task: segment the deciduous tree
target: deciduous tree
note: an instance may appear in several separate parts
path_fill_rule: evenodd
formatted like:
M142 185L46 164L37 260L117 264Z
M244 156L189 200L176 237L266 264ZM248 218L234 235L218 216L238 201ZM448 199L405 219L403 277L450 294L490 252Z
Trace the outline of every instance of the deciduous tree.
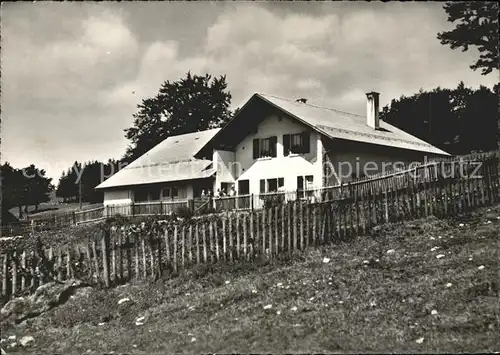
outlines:
M226 76L221 76L217 78L207 74L203 76L193 75L188 71L185 78L173 82L167 81L162 84L157 95L143 100L138 106L138 112L133 115L134 122L132 127L125 129L125 137L131 141L124 158L130 162L146 152L169 136L182 134L204 130L221 126L232 117L229 108L231 100L231 95L227 89Z

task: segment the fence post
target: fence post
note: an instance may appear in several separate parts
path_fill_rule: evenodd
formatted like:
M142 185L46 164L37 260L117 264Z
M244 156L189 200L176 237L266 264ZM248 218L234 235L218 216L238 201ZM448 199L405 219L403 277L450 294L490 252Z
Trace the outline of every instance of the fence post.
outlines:
M295 251L297 248L297 200L293 202L293 225L293 250Z
M23 290L25 289L26 281L26 251L23 251L21 258L21 267L22 271L21 278L21 290Z
M188 242L188 260L190 264L193 264L193 230L192 225L189 225L189 229Z
M169 248L170 250L169 243L169 235L168 226L164 228L163 239L165 243L165 267L168 271L169 267L169 255L170 253ZM162 264L161 245L162 241L161 240L161 236L158 236L158 241L159 247L158 245L159 251L159 276L162 276L163 272Z
M233 260L233 239L232 220L232 215L230 214L228 214L228 231L229 249L229 258L232 263Z
M75 211L72 211L72 219L73 225L76 225L76 215Z
M110 287L109 265L108 249L109 231L104 231L103 230L101 243L103 260L103 276L106 287ZM70 260L69 255L67 261L69 264ZM68 274L67 277L69 276Z
M111 262L111 269L110 274L112 271L113 276L113 280L115 283L115 285L118 281L117 262L117 253L116 238L114 234L110 236L110 242Z
M272 245L273 239L273 234L274 236L273 229L273 225L274 225L272 216L273 208L274 207L270 207L268 210L269 235L268 238L268 258L271 259L272 259L273 251Z
M299 230L299 234L300 250L304 250L305 245L304 238L304 215L303 211L304 207L302 203L299 206L299 217L300 221Z
M2 296L4 296L4 297L8 295L7 291L8 279L8 254L7 252L3 255L2 266Z
M354 199L356 218L356 235L359 235L360 227L359 228L360 222L360 212L358 196L358 191L357 186L354 190Z
M203 259L204 263L207 263L207 249L206 232L206 224L207 223L203 222L202 236L203 248Z
M132 275L131 277L132 271L132 256L130 242L130 237L129 233L126 233L125 236L125 242L127 246L126 253L125 251L126 256L127 266L127 279L130 280L132 279ZM120 236L120 241L122 233L120 232L118 232Z
M247 238L247 216L245 213L243 216L243 254L246 260L250 259L249 258L249 256L247 246L248 241Z
M265 256L266 254L266 211L265 209L261 209L262 213L262 221L261 219L262 227L262 240L261 238L262 244L262 256Z
M277 257L279 254L279 228L278 224L279 208L280 207L276 206L274 207L275 221L275 253Z
M67 245L65 249L67 255L66 260L66 279L70 279L73 278L73 273L71 265L71 249Z
M134 272L135 270L135 278L138 279L139 279L139 266L140 262L139 255L139 238L137 234L134 234L134 251L135 267ZM168 253L167 255L168 258ZM168 248L167 251L168 252Z
M222 227L223 245L223 259L226 260L227 258L227 242L226 223L226 218L223 218L222 223Z
M186 240L186 227L184 226L182 226L181 232L181 265L183 272L185 269L185 258Z
M281 251L284 252L285 250L285 209L284 204L281 204ZM253 236L252 234L252 238L253 240Z
M215 248L216 260L217 262L220 261L220 254L219 241L218 224L218 220L216 220L213 222L214 226L214 238Z
M57 253L57 277L58 281L62 281L63 280L62 275L62 252L61 247L59 247ZM98 264L97 257L97 253L96 249L95 240L94 240L92 245L95 265L97 277L99 277ZM42 280L43 283L46 280Z
M17 289L17 259L18 255L16 251L13 252L12 263L12 282L11 293L14 297L15 296Z
M237 214L236 217L236 254L238 259L240 259L240 237L239 220L239 214Z
M143 276L145 280L147 277L147 259L145 241L145 237L143 236L141 236L141 242L142 256L143 272Z

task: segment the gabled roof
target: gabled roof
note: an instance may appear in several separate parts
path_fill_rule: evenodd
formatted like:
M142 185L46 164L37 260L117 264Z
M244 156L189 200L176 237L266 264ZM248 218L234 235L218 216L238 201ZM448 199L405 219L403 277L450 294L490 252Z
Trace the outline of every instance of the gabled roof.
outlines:
M210 168L211 160L199 159L195 159L194 155L221 129L217 128L208 130L169 137L154 147L149 151L103 182L95 188L98 189L155 183L187 180L204 178L209 177L214 174L215 170Z
M292 100L264 94L257 94L265 100L285 111L289 114L310 124L329 137L399 148L443 155L450 155L444 151L408 133L380 120L380 129L376 130L367 125L365 116L355 114L299 102Z
M380 119L380 129L376 130L367 125L365 116L345 112L329 108L317 106L271 95L259 93L255 93L247 102L235 116L232 121L237 120L238 116L248 107L257 100L265 103L274 108L279 110L315 130L330 139L341 139L379 145L422 152L441 155L449 155L448 153L416 137L385 122ZM215 137L219 136L223 132L224 128ZM227 126L235 123L230 121Z

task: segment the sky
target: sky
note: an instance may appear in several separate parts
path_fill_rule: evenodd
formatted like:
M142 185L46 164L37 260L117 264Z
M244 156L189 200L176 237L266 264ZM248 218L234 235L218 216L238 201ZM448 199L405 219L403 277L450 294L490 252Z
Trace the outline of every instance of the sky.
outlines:
M498 79L497 72L484 77L468 68L478 56L474 48L465 53L440 44L436 37L438 32L453 29L440 2L369 2L112 2L15 2L2 4L1 73L1 162L9 161L14 167L21 168L32 163L41 168L57 183L60 174L75 161L106 160L121 157L128 143L123 130L133 125L133 116L142 100L155 95L163 81L176 81L190 71L194 74L225 75L232 95L232 108L241 107L255 91L290 98L306 97L310 103L361 114L366 110L366 92L378 91L382 106L403 95L412 95L420 89L455 88L461 79L470 87L493 86Z

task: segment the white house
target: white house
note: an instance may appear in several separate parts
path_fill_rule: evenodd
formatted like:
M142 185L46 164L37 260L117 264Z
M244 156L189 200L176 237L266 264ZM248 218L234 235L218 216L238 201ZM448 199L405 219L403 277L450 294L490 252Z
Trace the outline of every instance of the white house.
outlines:
M379 120L379 93L367 93L367 116L362 116L308 104L306 99L292 100L264 94L254 94L229 123L213 136L196 156L205 156L211 152L213 156L213 165L216 169L214 189L228 187L234 183L239 194L255 194L271 192L280 189L290 191L336 185L354 178L381 172L385 168L394 163L407 164L416 161L422 161L424 157L445 156L449 154L391 125Z
M295 100L257 93L252 96L230 122L220 129L216 129L170 137L101 184L96 188L104 190L104 205L128 204L132 202L196 198L205 189L229 191L233 186L239 194L257 194L281 190L292 191L332 186L362 176L381 172L390 163L409 163L423 160L425 156L445 156L449 154L379 119L379 93L367 93L367 115L363 116L309 104L306 99Z

